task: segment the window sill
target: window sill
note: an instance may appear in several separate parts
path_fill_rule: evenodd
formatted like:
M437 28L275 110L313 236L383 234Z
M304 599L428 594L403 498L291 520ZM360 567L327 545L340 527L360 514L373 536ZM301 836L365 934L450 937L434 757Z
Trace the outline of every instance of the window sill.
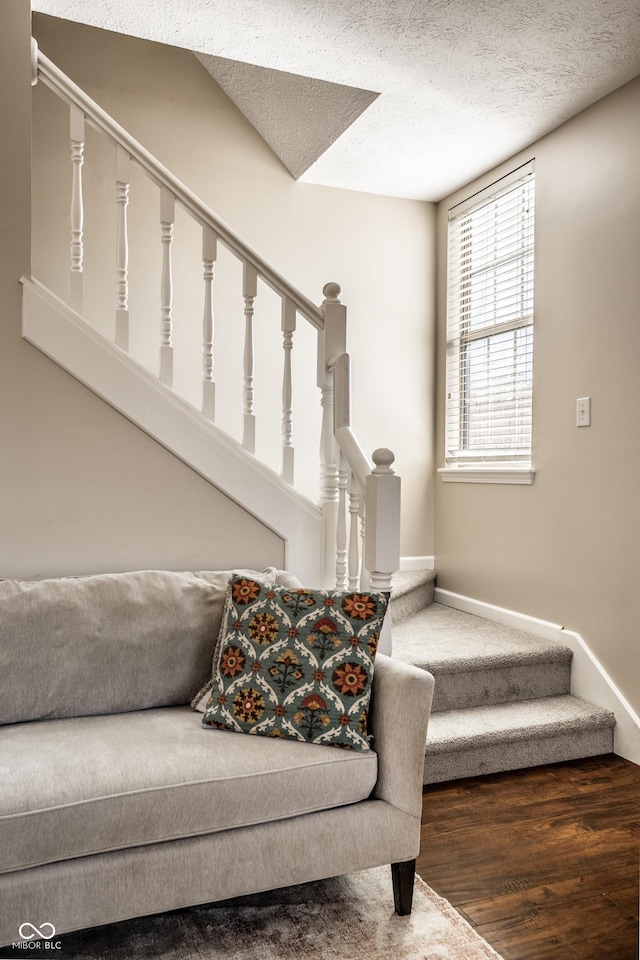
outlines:
M485 483L520 484L532 485L534 481L535 471L531 466L503 464L492 465L484 464L467 465L449 466L437 470L444 482Z

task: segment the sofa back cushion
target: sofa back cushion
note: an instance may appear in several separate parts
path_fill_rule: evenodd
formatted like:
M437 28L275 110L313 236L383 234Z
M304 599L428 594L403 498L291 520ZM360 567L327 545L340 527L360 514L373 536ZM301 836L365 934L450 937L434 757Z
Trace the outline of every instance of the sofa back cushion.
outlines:
M188 703L210 675L212 654L222 617L227 582L233 571L182 573L161 570L35 581L0 581L0 724L29 720L115 713ZM277 570L270 568L257 576L273 584L278 578Z

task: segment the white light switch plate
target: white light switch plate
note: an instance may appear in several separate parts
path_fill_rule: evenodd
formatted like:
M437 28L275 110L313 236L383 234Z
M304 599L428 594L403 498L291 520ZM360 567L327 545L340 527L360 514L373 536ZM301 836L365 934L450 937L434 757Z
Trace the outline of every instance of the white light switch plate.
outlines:
M590 396L585 398L578 398L576 402L576 426L591 426L591 400Z

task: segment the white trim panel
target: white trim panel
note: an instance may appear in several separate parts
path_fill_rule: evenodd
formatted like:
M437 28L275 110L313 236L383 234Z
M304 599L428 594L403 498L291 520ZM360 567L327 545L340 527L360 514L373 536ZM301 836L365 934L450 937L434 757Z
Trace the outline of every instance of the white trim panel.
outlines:
M548 640L555 641L570 648L573 653L571 676L571 691L573 695L587 700L613 712L617 718L614 733L614 749L616 754L640 765L640 718L629 703L580 635L559 625L470 598L436 587L435 592L435 601L462 611L529 632Z
M405 572L410 571L431 570L435 570L435 556L411 556L407 557L400 557L399 570Z
M530 467L500 465L492 466L483 465L471 466L460 465L441 468L437 471L445 482L487 483L520 484L532 485L534 481L535 470Z
M285 567L310 586L322 583L322 517L319 509L207 419L116 346L103 338L77 314L37 281L23 279L23 337L33 345L278 535L285 541Z

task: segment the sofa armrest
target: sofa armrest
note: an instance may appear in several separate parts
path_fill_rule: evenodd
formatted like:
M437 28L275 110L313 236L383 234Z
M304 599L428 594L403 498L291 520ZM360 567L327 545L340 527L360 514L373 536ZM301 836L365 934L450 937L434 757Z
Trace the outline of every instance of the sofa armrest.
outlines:
M374 749L378 755L378 778L372 796L384 800L411 815L421 817L423 775L427 729L434 687L434 677L426 671L380 653L376 658L370 710Z

